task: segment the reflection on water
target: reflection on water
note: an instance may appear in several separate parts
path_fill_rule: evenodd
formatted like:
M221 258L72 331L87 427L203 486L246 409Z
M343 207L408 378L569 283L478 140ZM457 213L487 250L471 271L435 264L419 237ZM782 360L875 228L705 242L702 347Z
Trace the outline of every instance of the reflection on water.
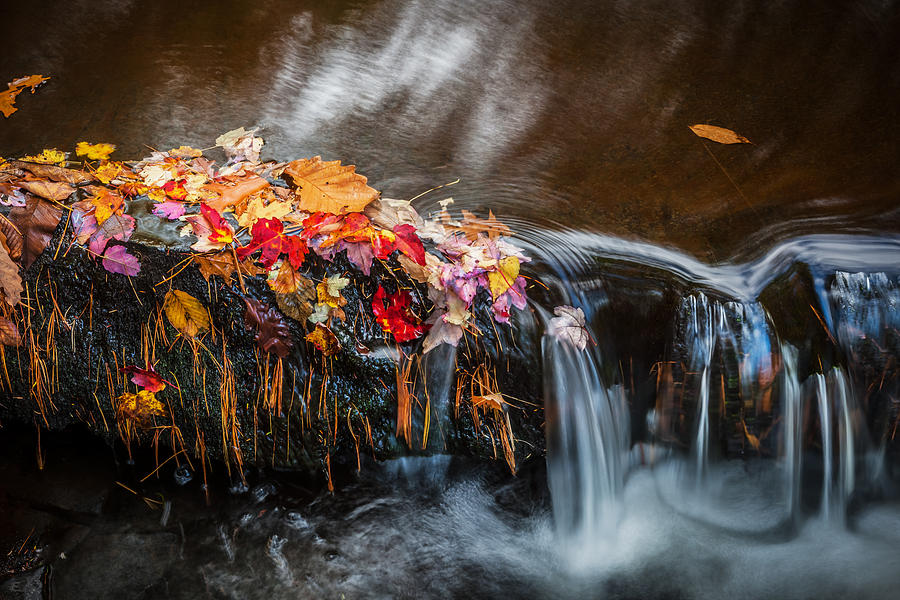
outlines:
M232 0L187 9L173 0L153 2L75 0L63 10L47 11L40 4L18 3L4 7L5 34L0 41L0 73L9 78L26 73L48 73L55 78L0 127L0 155L14 155L46 146L72 147L80 139L116 142L123 158L142 156L146 146L207 145L221 132L242 125L262 124L269 157L284 159L315 154L352 161L389 197L410 197L437 184L463 178L451 191L459 207L494 211L501 217L518 219L523 230L563 225L673 245L714 262L741 250L755 232L770 231L767 245L805 233L859 229L898 231L898 179L891 176L897 162L899 84L897 2L839 2L813 8L802 2L769 3L692 0L643 3L581 0L512 2L391 0L328 3L279 0L251 3ZM754 141L754 145L716 146L699 141L686 127L700 121L734 128ZM419 201L424 212L438 205L436 195Z

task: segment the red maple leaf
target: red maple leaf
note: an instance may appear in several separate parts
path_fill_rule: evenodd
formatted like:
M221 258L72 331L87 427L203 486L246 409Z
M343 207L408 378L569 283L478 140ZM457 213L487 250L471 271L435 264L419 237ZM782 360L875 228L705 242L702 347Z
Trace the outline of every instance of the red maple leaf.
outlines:
M396 248L420 265L424 266L426 264L425 255L425 250L422 242L416 233L415 227L409 224L400 224L394 227L393 231L396 237L395 242Z
M402 290L394 294L387 294L380 285L373 298L372 309L378 323L383 331L391 333L397 342L407 342L418 338L424 333L427 327L421 324L417 318L410 312L411 298L409 292Z
M226 222L219 212L205 204L201 204L200 207L202 214L209 224L211 231L208 237L209 242L227 244L232 242L234 231L228 222Z
M156 372L152 368L148 369L144 369L134 366L124 366L121 371L132 375L131 381L138 386L150 392L156 393L164 389L167 384L173 386L176 390L178 387L164 379Z
M296 269L301 266L308 249L304 240L297 236L285 235L283 224L280 220L273 218L269 219L258 219L251 229L251 240L247 245L236 249L238 257L242 260L257 251L261 251L260 262L266 268L271 267L282 253L287 255L292 266Z

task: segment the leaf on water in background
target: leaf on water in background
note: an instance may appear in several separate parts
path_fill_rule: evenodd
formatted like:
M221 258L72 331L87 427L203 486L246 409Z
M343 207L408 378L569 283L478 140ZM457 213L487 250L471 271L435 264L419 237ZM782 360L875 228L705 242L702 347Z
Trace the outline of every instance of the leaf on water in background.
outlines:
M355 172L355 166L351 165L341 166L340 161L322 161L320 156L309 159L302 159L291 162L283 171L283 176L298 190L299 200L299 209L309 213L320 212L339 214L360 212L380 195L378 191L368 186L366 177Z
M242 127L228 132L217 137L215 141L216 145L222 147L229 159L234 162L243 161L248 161L254 163L259 162L259 154L264 142L262 138L253 136L257 129L246 130Z
M9 219L21 233L24 239L21 263L26 270L49 244L62 215L61 209L53 204L35 196L27 195L25 207L17 207L12 209L8 215Z
M8 83L8 88L0 93L0 112L7 118L17 111L15 104L17 97L25 88L30 87L32 95L38 86L51 78L40 75L31 75L18 78Z
M82 171L49 164L32 163L14 160L9 163L13 167L26 170L30 172L36 177L40 179L45 179L72 184L89 183L92 179Z
M140 270L140 264L136 257L127 252L126 246L116 245L115 246L107 247L103 255L102 265L108 272L132 276L136 276Z
M209 329L209 317L205 308L197 299L186 292L179 290L171 290L166 295L163 308L168 319L174 328L184 335L192 338Z
M144 369L134 366L121 367L121 371L131 375L131 382L149 392L155 393L161 391L166 387L167 383L152 367L149 369Z
M157 216L171 220L176 220L185 214L185 204L180 202L172 201L166 201L155 204L152 213Z
M189 146L182 145L177 148L168 151L169 156L180 158L198 158L202 156L202 151L198 149L193 148Z
M338 353L341 348L339 341L331 329L324 325L319 323L312 332L307 335L305 339L313 345L326 356L332 356Z
M15 322L5 317L0 317L0 344L7 346L17 347L21 345L21 336Z
M694 134L700 137L722 144L733 144L744 143L748 144L752 143L747 138L740 135L731 130L715 126L702 124L696 124L688 127Z
M214 183L203 186L204 190L215 192L220 196L207 202L208 205L220 212L224 212L226 208L230 207L250 195L260 191L271 184L264 178L255 175L235 185L230 186L220 183Z
M498 269L488 273L488 278L489 286L493 299L495 300L509 289L514 283L519 276L520 264L519 259L514 256L508 256L498 261Z
M75 192L75 188L67 183L41 180L20 180L14 184L20 187L39 197L59 202L67 199L71 194Z
M76 149L77 156L84 156L90 160L103 160L108 159L110 154L116 149L116 145L104 143L91 144L85 141L77 142Z
M477 239L480 233L486 234L490 240L495 240L502 236L508 237L513 235L512 231L505 225L496 219L492 211L489 211L489 216L487 220L480 219L468 210L462 210L463 221L461 225L457 227L448 227L465 233L467 238L473 241Z
M582 309L563 305L554 308L554 314L558 316L551 319L550 323L549 334L566 343L568 343L580 350L584 350L590 338L587 330L585 316Z
M266 305L261 302L251 298L244 298L246 305L244 316L245 322L248 327L258 330L255 340L259 348L266 352L275 354L283 358L287 357L293 345L290 329L280 314L273 308Z

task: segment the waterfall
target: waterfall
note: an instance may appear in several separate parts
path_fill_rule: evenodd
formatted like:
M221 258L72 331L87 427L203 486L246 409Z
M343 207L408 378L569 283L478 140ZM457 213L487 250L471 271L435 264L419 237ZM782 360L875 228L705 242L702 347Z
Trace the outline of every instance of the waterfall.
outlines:
M855 488L856 480L856 437L854 433L853 420L854 407L846 378L840 368L836 367L828 375L818 374L811 376L815 387L820 423L823 463L823 480L820 512L824 519L842 523L846 516L847 501ZM835 469L834 458L836 452L838 457L837 469ZM833 434L836 426L837 437Z
M792 520L796 520L799 514L801 482L802 456L802 398L797 367L797 349L785 343L781 349L783 363L781 395L782 416L784 420L783 433L783 458L785 477L785 495L787 511Z
M570 548L586 548L614 532L618 519L628 451L630 446L629 419L624 392L621 386L605 387L600 374L601 359L598 352L580 351L549 337L543 339L546 404L547 408L548 478L553 500L553 512L558 533Z

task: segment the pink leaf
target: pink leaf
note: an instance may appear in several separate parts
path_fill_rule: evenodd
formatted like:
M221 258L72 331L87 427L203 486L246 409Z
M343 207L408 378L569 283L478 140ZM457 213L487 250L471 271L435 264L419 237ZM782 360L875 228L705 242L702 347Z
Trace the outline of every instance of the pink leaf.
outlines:
M357 267L367 276L369 276L374 257L374 251L370 244L362 242L356 243L346 243L346 248L347 256L351 263Z
M134 276L138 274L140 270L140 264L135 256L128 253L124 245L116 245L108 248L104 254L102 264L105 269L110 272L130 276Z
M89 241L89 250L98 255L102 254L107 245L110 240L127 241L131 236L135 228L135 219L129 215L121 214L114 214L106 220L92 236ZM87 218L84 223L88 223Z
M175 220L184 215L185 213L185 206L182 202L166 201L155 204L153 210L153 214L169 220Z

